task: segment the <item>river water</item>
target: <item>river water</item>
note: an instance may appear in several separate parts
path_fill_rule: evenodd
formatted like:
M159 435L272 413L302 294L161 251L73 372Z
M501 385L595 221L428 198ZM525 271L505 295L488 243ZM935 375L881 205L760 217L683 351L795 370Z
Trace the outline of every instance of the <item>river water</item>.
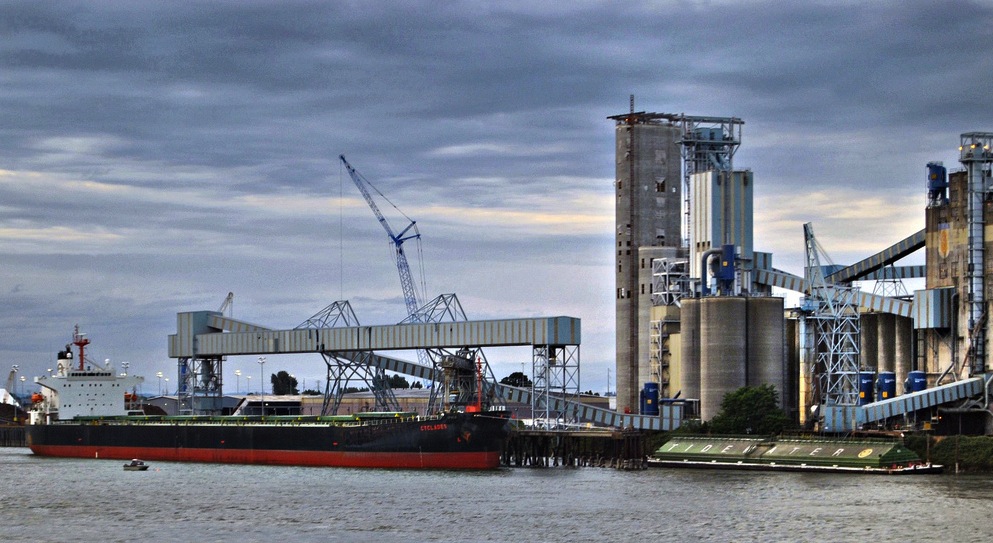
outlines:
M631 472L600 468L506 468L491 472L406 471L281 467L155 462L148 472L124 472L121 461L40 458L24 448L0 448L0 536L4 541L57 542L77 541L110 542L165 541L227 542L284 541L466 542L717 541L813 542L912 541L980 542L993 537L993 475L895 476L703 471L655 469Z

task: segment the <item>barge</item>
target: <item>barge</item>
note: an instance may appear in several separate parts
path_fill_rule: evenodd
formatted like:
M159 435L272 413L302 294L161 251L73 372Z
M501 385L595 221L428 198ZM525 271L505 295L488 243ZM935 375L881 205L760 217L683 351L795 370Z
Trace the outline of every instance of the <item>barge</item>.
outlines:
M665 443L650 456L647 462L649 467L818 472L827 473L906 474L941 473L944 467L923 461L898 440L866 439L718 437L706 436L678 436Z

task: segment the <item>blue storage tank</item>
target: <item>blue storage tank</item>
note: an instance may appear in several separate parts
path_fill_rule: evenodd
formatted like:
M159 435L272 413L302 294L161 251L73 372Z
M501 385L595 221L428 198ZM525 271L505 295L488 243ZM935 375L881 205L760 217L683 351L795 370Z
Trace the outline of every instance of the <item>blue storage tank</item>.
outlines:
M641 414L644 415L655 416L659 415L659 384L652 382L646 382L641 393Z
M909 372L907 380L905 383L905 389L909 392L919 392L927 389L927 377L925 371L916 370Z
M947 174L947 169L940 163L932 162L927 164L927 186L928 190L943 190L948 187Z
M891 399L896 396L896 373L887 371L885 372L880 372L876 383L878 399L881 400Z
M939 162L932 162L927 164L927 182L928 200L929 206L942 205L947 203L947 196L946 191L948 187L947 174L946 168Z
M872 372L859 372L858 376L859 388L859 394L858 405L864 405L874 401L874 388L875 374Z
M722 252L716 276L719 280L733 280L735 277L735 246L733 245L727 244L722 246Z

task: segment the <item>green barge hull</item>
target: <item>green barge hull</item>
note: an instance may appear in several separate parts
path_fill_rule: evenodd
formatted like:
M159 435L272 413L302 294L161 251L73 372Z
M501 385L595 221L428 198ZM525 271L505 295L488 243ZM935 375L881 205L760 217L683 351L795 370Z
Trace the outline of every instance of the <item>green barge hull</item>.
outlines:
M905 447L901 441L874 439L828 439L824 438L794 439L735 437L679 436L671 439L652 454L648 461L649 467L676 467L720 469L854 473L907 474L940 473L944 467L922 461L916 454Z

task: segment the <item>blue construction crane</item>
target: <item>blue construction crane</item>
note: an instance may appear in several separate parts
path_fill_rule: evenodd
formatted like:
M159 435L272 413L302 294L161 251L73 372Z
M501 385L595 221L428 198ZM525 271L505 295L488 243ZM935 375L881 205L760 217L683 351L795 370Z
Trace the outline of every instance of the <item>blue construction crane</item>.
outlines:
M416 314L419 307L413 279L407 258L403 248L404 242L411 239L421 239L415 222L408 217L401 211L373 185L354 169L347 161L343 155L339 155L340 160L351 178L360 191L380 223L386 231L395 249L395 260L398 269L408 315L412 316ZM369 190L370 187L405 218L411 222L397 234L393 229L375 202Z
M403 245L406 240L416 239L420 250L420 236L415 222L407 216L349 164L343 155L339 155L340 160L388 235L395 250L397 268L400 276L408 316L405 322L415 323L443 322L447 317L455 321L466 321L465 315L454 294L440 296L423 308L419 307L412 276ZM428 410L434 410L440 400L445 405L450 399L450 392L458 390L458 403L467 403L469 399L474 397L478 400L483 396L478 392L480 375L485 373L490 383L496 382L491 369L481 350L466 349L453 355L438 349L417 349L416 353L421 366L434 368L443 377L441 386L432 386ZM392 207L410 223L397 234L393 229L373 199L370 188ZM445 371L438 368L442 360L458 361L469 369L451 366ZM422 267L420 285L424 291L423 272ZM495 397L495 401L502 402L502 397ZM424 261L419 257L419 263Z

